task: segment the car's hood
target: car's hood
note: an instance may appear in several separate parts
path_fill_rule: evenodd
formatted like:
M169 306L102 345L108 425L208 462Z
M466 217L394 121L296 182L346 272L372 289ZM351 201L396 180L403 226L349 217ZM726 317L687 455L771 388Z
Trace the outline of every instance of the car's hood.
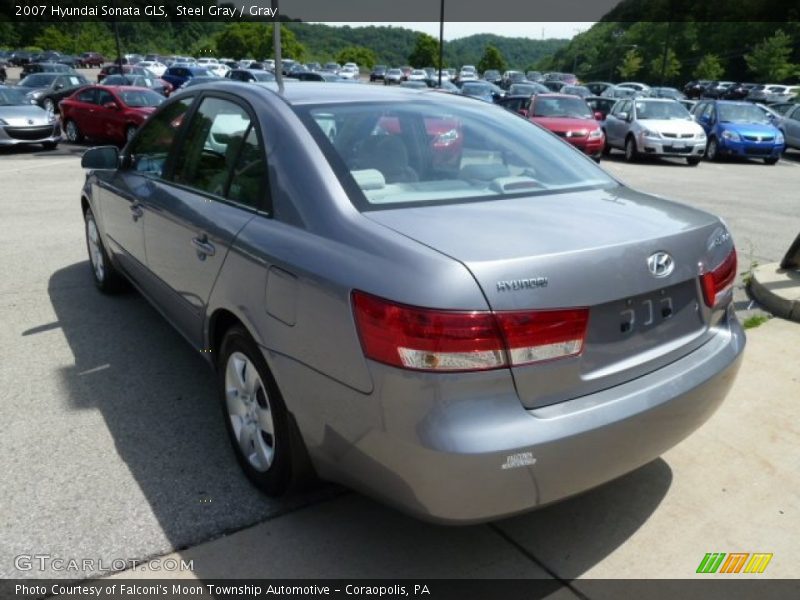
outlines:
M688 119L648 119L639 121L640 126L649 130L659 132L657 133L685 134L690 133L695 135L703 132L703 129L695 121Z
M31 126L52 124L46 111L37 105L16 105L14 106L0 106L0 118L11 126Z
M777 130L773 125L756 123L746 123L720 122L721 128L733 131L741 135L766 135L768 136L777 134Z
M582 130L591 131L596 129L600 126L595 119L585 118L587 119L575 118L553 117L531 117L532 121L539 124L551 131L558 132L577 131Z

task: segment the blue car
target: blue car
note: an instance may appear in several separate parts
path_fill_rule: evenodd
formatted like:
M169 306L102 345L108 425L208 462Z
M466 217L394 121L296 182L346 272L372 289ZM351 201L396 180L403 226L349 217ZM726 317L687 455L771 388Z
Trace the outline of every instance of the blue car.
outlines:
M176 90L189 80L195 77L214 77L216 76L207 69L202 67L182 66L170 66L161 78L171 84Z
M697 122L705 130L708 140L706 155L709 160L719 160L725 156L747 158L762 158L767 165L775 165L785 148L785 140L783 134L775 127L762 110L750 103L729 101L706 100L698 103L692 112Z

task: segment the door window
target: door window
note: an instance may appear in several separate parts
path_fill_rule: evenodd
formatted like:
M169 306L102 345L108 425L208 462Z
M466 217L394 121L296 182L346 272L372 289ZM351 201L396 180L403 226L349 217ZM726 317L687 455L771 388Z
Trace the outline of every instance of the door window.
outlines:
M91 104L95 104L96 89L92 88L82 91L77 94L76 98L79 102Z
M147 120L141 129L130 152L130 163L132 170L158 178L164 177L165 169L170 149L182 124L184 116L193 101L194 97L186 97L169 105L151 118Z
M208 193L233 200L254 207L262 207L266 188L266 170L263 149L247 112L242 106L224 99L210 97L204 99L193 117L177 158L174 178L175 182Z
M105 106L107 104L112 102L116 102L112 94L106 90L97 90L96 103L101 106Z

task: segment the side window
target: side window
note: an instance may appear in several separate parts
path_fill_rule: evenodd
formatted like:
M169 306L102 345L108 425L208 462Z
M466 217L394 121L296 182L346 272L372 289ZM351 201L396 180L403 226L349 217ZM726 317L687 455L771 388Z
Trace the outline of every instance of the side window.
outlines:
M103 106L107 104L115 101L115 100L111 93L106 90L97 90L96 103L101 106Z
M78 94L76 98L79 102L93 104L95 103L96 90L93 88L82 91Z
M265 181L266 172L263 151L258 142L258 136L245 109L233 102L209 96L203 100L191 122L177 159L174 175L174 181L201 191L228 198L257 208L266 190Z
M794 110L790 115L789 118L796 121L800 121L800 106L796 107Z
M184 117L194 98L188 97L166 107L147 121L142 128L130 153L130 163L133 170L143 174L147 174L159 178L163 178L168 155Z

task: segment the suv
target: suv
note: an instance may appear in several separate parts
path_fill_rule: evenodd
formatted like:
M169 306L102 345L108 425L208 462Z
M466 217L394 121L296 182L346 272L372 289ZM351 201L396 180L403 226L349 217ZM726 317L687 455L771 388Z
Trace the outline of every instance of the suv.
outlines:
M387 68L385 65L376 65L372 70L370 74L370 83L378 80L384 81L385 79Z

